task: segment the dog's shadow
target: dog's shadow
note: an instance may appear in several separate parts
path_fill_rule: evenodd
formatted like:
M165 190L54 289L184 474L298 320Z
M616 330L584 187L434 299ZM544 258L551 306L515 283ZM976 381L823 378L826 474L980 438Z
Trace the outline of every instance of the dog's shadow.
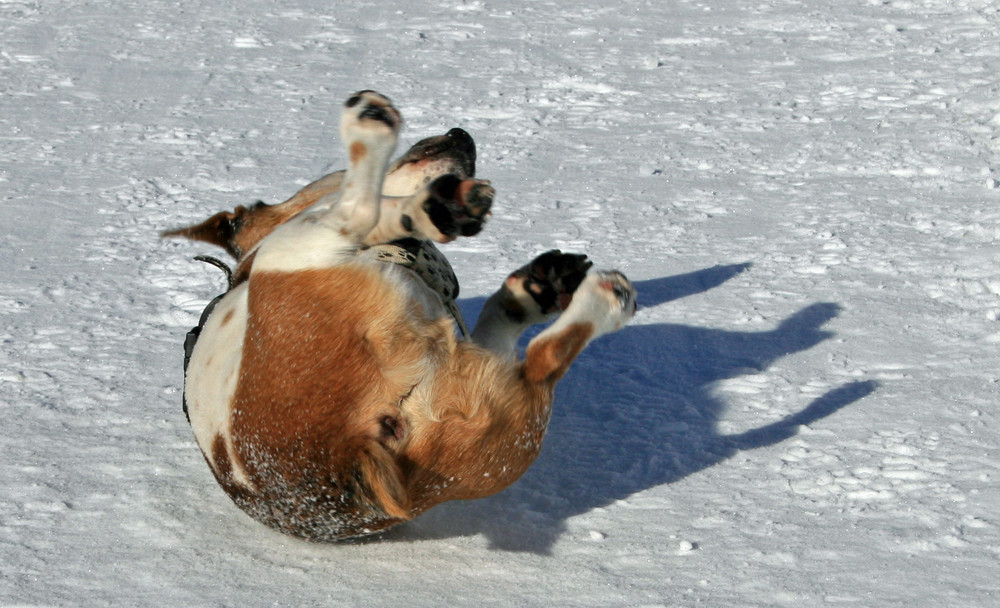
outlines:
M815 422L875 391L874 382L849 383L828 392L795 414L759 428L735 435L720 434L717 426L727 406L711 392L716 381L766 370L777 358L813 347L833 335L820 327L839 313L837 304L819 303L804 308L767 333L737 332L671 324L633 325L599 340L582 353L558 387L550 426L540 457L518 482L499 494L482 500L445 503L383 537L399 541L484 534L495 548L546 554L566 528L568 518L610 505L651 487L671 483L713 465L738 452L774 444L795 435L798 426ZM688 274L636 283L640 307L650 307L711 289L747 269L749 264L714 267ZM462 301L463 314L475 320L482 299Z

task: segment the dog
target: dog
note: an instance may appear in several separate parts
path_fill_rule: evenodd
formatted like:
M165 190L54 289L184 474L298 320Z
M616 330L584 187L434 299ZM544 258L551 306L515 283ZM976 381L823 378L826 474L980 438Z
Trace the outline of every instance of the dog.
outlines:
M482 498L504 489L520 477L537 456L549 421L555 386L588 342L622 327L636 312L636 291L626 277L618 271L594 272L586 256L550 250L509 275L498 291L487 299L474 329L469 333L454 302L459 292L453 271L435 245L478 234L489 215L495 192L489 181L475 179L475 144L461 128L420 142L390 165L402 121L399 112L385 96L366 90L350 96L342 108L340 132L349 168L320 178L280 205L258 204L215 215L201 224L162 233L219 244L237 259L229 290L212 303L187 341L184 405L199 447L220 486L251 518L283 532L313 541L330 541L373 534L409 520L446 500ZM522 360L516 357L518 339L529 326L556 319L528 344Z

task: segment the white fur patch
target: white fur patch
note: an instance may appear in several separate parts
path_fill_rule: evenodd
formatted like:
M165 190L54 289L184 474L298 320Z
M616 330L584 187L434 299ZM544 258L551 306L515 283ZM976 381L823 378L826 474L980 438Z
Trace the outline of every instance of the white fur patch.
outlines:
M279 227L260 243L253 262L251 273L272 271L291 272L302 270L327 268L342 263L347 259L353 258L358 248L358 238L342 234L337 223L332 226L324 222L325 217L332 213L322 199L316 205L318 213L314 213L312 208Z
M590 337L590 341L602 335L616 331L626 324L633 314L635 294L634 289L624 276L614 272L595 272L588 275L575 292L569 306L550 327L540 334L539 338L551 334L556 334L575 323L590 323L594 328L594 334ZM619 300L613 288L616 284L624 293L628 293L627 305L623 307L623 302Z
M398 170L389 173L384 180L382 192L383 196L394 197L405 197L414 194L423 188L435 178L450 173L462 173L462 178L466 177L457 162L449 159L442 159L435 161L422 161L417 169L410 165L405 165Z
M244 282L228 293L216 306L203 328L190 360L185 387L185 395L191 423L197 442L210 463L215 468L212 450L217 436L223 436L235 481L252 489L248 476L234 457L231 435L231 412L239 376L248 314L248 284Z

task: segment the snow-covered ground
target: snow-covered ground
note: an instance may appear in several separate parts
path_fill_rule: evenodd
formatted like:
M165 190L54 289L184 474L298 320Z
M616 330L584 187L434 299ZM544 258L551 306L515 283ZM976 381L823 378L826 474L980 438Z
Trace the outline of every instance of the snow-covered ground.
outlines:
M1000 8L985 0L622 0L476 0L325 2L0 0L0 606L913 606L986 607L1000 602L1000 270ZM181 342L205 303L222 288L220 274L190 259L210 247L158 239L156 233L259 198L275 203L326 170L343 166L336 121L342 99L364 87L392 96L407 121L403 146L458 125L474 135L480 150L479 172L499 189L494 218L481 235L449 247L470 316L509 271L548 247L589 253L599 266L620 267L638 284L642 309L630 326L587 350L561 385L543 455L520 482L489 500L447 504L379 539L335 545L310 545L264 529L237 510L213 481L180 410Z

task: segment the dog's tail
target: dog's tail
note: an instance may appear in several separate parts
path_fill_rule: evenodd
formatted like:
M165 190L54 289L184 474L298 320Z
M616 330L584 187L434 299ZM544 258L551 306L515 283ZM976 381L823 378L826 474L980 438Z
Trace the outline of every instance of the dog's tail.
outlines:
M206 220L200 223L184 227L171 229L160 232L161 238L170 238L181 237L193 240L207 242L225 249L234 258L239 259L241 252L235 242L235 238L248 211L248 207L238 206L233 212L225 211L217 213ZM253 206L264 205L261 201Z

